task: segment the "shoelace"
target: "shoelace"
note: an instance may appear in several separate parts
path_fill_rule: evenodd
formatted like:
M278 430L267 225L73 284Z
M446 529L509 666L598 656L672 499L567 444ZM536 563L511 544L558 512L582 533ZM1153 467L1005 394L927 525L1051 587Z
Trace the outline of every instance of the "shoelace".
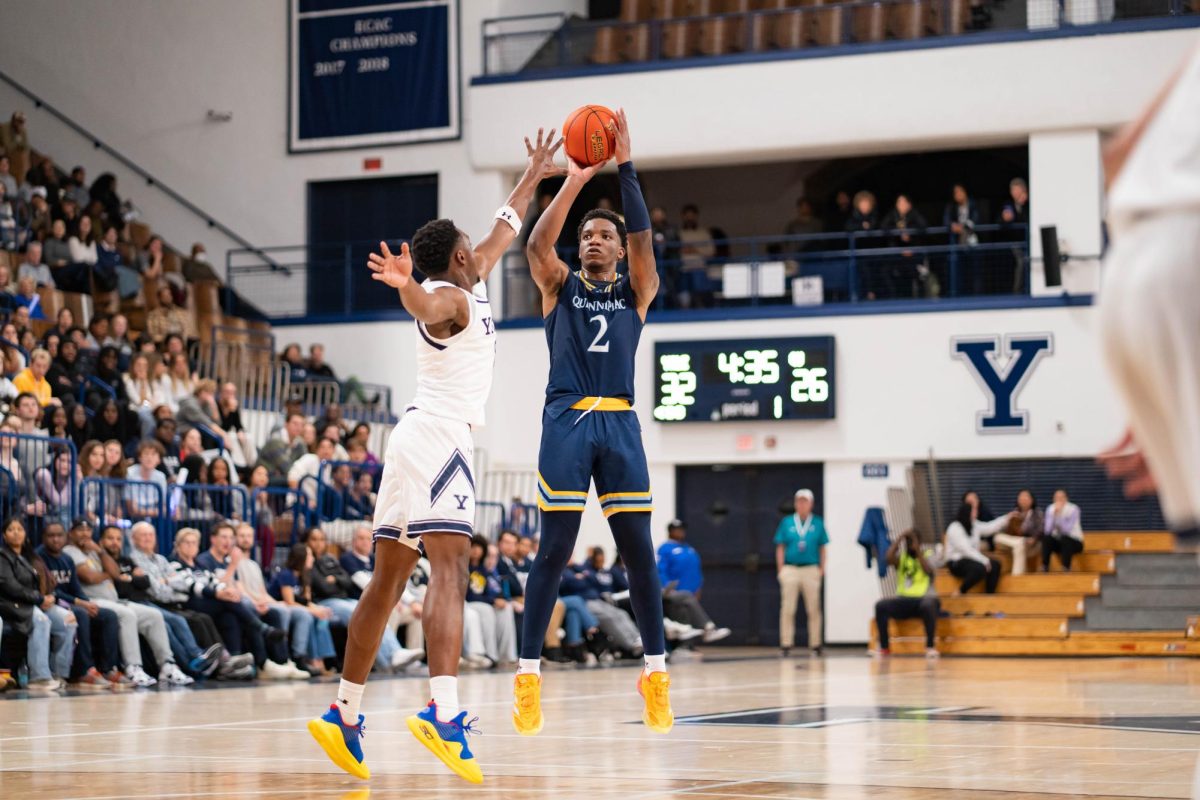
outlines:
M358 725L358 735L360 739L365 737L365 721Z
M478 722L479 718L477 715L460 727L465 734L478 735L482 735L482 731L474 727L474 723Z

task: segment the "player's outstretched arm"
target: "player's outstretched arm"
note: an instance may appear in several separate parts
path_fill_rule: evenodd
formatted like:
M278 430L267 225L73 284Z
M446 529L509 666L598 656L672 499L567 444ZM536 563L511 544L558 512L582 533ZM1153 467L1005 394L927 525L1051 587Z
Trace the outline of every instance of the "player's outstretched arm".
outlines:
M636 299L639 314L644 321L647 312L657 295L659 287L659 279L653 247L653 236L648 212L638 178L631 159L630 139L627 118L623 109L619 109L616 118L615 155L618 166L620 187L628 241L627 255L631 285Z
M464 292L446 286L429 293L412 277L413 266L407 242L402 244L400 254L392 254L386 243L380 242L381 254L372 253L369 258L369 267L373 273L372 278L398 290L403 306L415 318L429 327L450 323L465 327L470 322L470 308Z
M481 280L486 280L492 269L515 239L539 184L543 179L565 174L566 170L555 165L554 159L564 140L560 138L555 140L556 131L552 128L547 136L539 127L535 146L527 136L524 141L528 158L526 170L504 205L497 213L490 230L474 249L479 260Z
M542 293L544 302L555 299L568 274L568 266L558 258L555 248L570 209L583 187L603 165L599 164L584 168L568 157L568 175L563 185L549 206L539 218L527 242L526 252L534 282Z

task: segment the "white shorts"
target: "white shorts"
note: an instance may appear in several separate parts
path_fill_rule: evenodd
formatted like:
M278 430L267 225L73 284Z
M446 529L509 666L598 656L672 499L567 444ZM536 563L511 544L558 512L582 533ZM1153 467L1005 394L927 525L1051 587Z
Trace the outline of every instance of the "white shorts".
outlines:
M1116 387L1127 407L1131 429L1157 484L1160 503L1169 526L1178 531L1200 524L1200 213L1194 210L1175 214L1161 213L1136 222L1115 239L1106 258L1100 309L1104 350Z
M470 426L464 422L436 416L417 409L407 411L389 438L375 515L375 537L395 539L415 549L422 534L445 532L472 536L475 516L475 486L472 472L473 442Z

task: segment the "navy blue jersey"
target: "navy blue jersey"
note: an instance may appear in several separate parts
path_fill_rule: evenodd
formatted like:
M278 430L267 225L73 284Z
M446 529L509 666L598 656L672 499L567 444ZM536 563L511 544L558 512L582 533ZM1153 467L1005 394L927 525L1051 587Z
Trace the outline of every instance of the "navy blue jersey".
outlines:
M633 290L627 275L619 275L614 283L596 283L585 279L578 272L570 272L558 295L556 306L544 320L550 356L550 369L547 390L547 403L563 398L608 397L634 401L634 360L644 323L638 312Z

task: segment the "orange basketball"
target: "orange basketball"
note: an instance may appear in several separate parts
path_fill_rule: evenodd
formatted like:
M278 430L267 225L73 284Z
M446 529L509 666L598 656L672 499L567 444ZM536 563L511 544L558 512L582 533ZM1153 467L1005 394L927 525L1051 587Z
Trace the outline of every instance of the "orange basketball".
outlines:
M614 114L609 108L597 105L584 105L569 114L562 128L566 151L569 157L585 167L605 162L614 156L615 132Z

